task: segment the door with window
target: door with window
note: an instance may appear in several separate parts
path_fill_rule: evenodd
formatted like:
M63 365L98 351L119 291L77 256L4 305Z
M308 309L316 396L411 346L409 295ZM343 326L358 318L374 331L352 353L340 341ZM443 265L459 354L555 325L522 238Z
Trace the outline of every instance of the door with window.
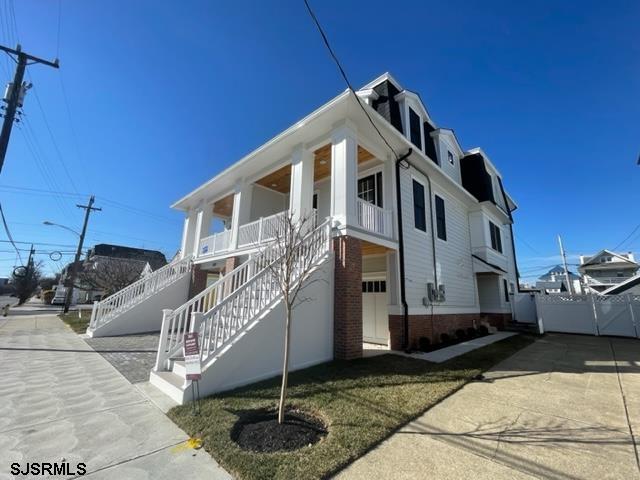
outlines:
M388 303L386 289L386 281L383 276L382 278L371 278L363 279L362 286L363 326L363 338L365 342L388 345L389 339L388 314Z
M383 207L382 188L382 171L359 179L358 182L358 197L381 208Z

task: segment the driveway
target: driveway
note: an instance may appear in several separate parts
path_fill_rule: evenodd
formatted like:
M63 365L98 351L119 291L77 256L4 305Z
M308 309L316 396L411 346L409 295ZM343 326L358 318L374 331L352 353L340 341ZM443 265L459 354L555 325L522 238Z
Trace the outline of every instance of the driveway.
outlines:
M201 479L231 478L202 450L193 450L185 443L188 437L102 357L53 315L36 315L16 309L16 315L0 319L0 360L3 370L0 380L0 479L10 478L10 464L18 461L24 469L27 462L68 462L74 467L79 462L85 462L88 474L85 478L169 479L182 478L187 471L190 478Z
M485 379L471 383L403 428L337 476L342 479L394 478L399 479L427 478L432 479L636 479L640 478L637 445L640 441L640 341L628 339L549 334L495 367L485 375Z

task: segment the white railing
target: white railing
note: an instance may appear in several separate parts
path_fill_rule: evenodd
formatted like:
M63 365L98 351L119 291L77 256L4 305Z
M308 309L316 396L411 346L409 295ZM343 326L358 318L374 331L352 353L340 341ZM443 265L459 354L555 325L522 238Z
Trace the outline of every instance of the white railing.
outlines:
M197 254L199 256L215 255L216 254L225 252L229 250L231 233L230 229L204 238L200 242Z
M367 230L384 236L391 237L392 235L392 214L391 210L386 210L375 205L360 198L357 198L357 220L359 226Z
M158 292L167 286L190 272L191 266L191 258L185 258L168 264L140 279L121 290L106 298L99 302L94 302L89 328L90 330L94 330L98 327L106 323L119 314L131 308L145 299Z
M169 311L164 312L163 322L155 370L161 370L168 367L168 360L182 353L184 333L198 331L200 335L201 358L203 363L230 341L251 319L256 317L279 296L280 292L267 266L281 259L273 259L273 253L280 250L275 247L267 249L248 266L246 271L236 269L237 274L248 278L236 288L231 285L228 292L221 286L211 285L209 293L204 293L200 307L186 308L177 315ZM296 254L317 261L330 250L331 227L329 220L325 222L305 237L301 246Z
M250 246L257 246L264 242L275 239L275 237L278 226L282 224L282 218L289 214L286 210L267 217L262 217L256 221L240 226L238 232L238 240L237 244L239 248Z
M613 285L621 283L630 279L630 276L622 277L593 277L585 276L586 283L589 285Z

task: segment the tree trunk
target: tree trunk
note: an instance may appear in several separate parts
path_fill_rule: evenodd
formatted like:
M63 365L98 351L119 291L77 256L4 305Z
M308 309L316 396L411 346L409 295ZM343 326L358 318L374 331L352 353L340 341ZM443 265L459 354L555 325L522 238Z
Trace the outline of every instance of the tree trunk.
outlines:
M285 331L285 339L284 352L283 369L281 390L278 414L278 423L281 424L284 422L285 406L288 380L290 340L291 313L291 306L285 303L286 314Z

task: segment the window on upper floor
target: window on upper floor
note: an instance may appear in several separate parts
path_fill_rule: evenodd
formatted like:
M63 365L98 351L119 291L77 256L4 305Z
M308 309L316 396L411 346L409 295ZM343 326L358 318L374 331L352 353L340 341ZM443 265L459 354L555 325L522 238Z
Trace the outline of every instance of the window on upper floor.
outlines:
M506 279L503 279L503 285L505 301L508 302L510 302L510 297L509 292L508 283Z
M500 228L496 225L493 222L489 221L490 234L491 240L491 248L501 253L503 253L502 245L501 232Z
M452 152L451 151L447 151L448 160L451 165L454 165L455 163L454 156Z
M422 150L421 125L421 120L419 115L415 113L413 109L409 108L409 116L410 138L411 142L416 145L418 149Z
M446 222L445 205L443 199L437 195L435 195L436 220L437 234L438 238L445 241L447 240L446 226Z
M380 172L368 176L358 180L358 197L381 208L383 207L382 190L382 172Z
M423 185L417 181L413 179L413 193L414 215L414 224L416 229L426 232L426 220L425 197L425 189Z

